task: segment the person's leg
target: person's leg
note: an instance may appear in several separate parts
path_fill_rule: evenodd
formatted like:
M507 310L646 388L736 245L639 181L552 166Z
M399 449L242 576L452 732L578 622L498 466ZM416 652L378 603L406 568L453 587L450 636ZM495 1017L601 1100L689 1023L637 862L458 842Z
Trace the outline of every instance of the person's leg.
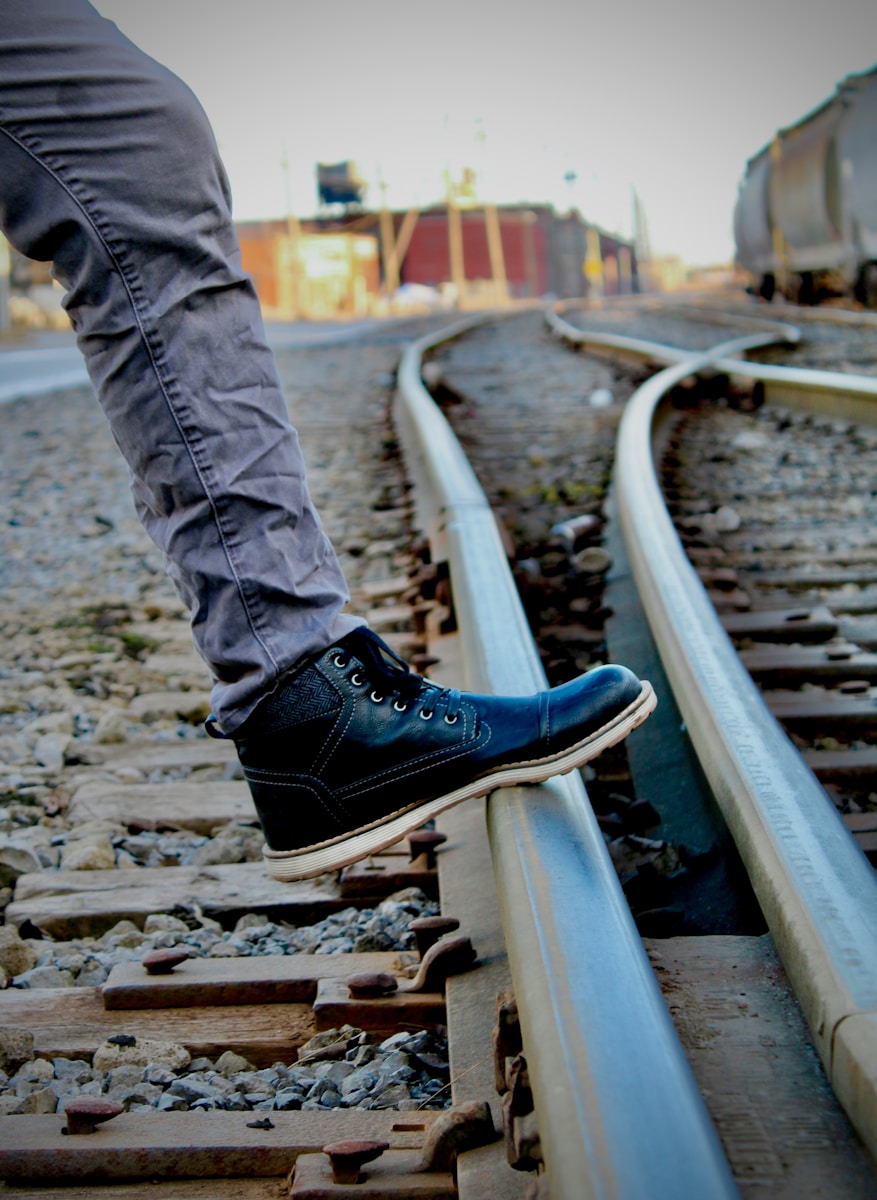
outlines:
M287 668L307 654L322 650L361 622L340 612L348 597L342 573L307 492L304 463L287 413L251 281L241 270L226 178L207 119L193 94L176 77L142 53L84 0L5 0L0 25L0 225L13 245L28 256L53 262L55 275L68 291L64 302L113 433L130 467L138 515L166 558L170 575L192 614L193 636L216 681L212 703L223 728L232 733Z
M474 696L438 687L412 674L374 634L341 610L347 598L343 577L306 492L302 457L287 417L252 286L240 267L225 178L204 114L185 85L138 51L83 0L4 0L0 34L0 227L23 253L52 261L93 380L131 471L139 515L166 557L177 587L191 607L196 643L214 672L216 715L207 730L233 738L266 836L269 871L279 879L301 878L342 866L386 846L453 804L507 785L536 782L583 764L636 728L655 707L654 691L623 667L605 667L551 691L520 698Z

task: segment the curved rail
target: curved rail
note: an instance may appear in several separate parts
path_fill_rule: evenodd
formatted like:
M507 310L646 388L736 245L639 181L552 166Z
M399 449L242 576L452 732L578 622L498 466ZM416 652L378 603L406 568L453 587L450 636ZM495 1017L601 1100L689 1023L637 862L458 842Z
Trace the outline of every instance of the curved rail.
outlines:
M844 827L821 787L770 712L739 658L682 547L664 504L652 459L652 445L667 390L697 370L720 368L743 348L738 339L662 371L636 391L623 415L616 456L616 490L621 524L633 572L664 665L696 751L738 847L835 1092L872 1154L877 1152L877 876Z
M796 322L832 324L838 326L877 328L877 313L853 309L841 309L824 305L804 306L775 300L770 303L770 310L776 319L791 319ZM746 318L751 316L757 319L773 319L765 314L765 302L759 299L735 300L723 297L703 296L689 298L677 308L681 311L690 307L708 316L717 308L724 312L732 311Z
M536 787L495 792L488 804L488 823L507 946L551 1193L554 1200L609 1198L708 1196L713 1200L737 1195L736 1187L671 1022L577 772ZM396 417L412 476L417 481L419 518L431 539L436 559L448 561L470 687L511 695L546 686L545 679L488 502L448 424L420 383L422 353L473 326L471 321L412 344L400 364Z
M579 347L608 348L639 361L655 362L671 365L691 357L696 352L649 340L578 328L563 318L557 309L546 308L545 320L552 333L569 343ZM795 345L801 340L800 330L795 326L783 322L753 317L749 319L736 314L709 313L712 320L740 328L740 337L746 339L746 346L732 354L783 341ZM642 307L655 307L653 302ZM764 335L762 340L750 341ZM756 332L752 326L760 326ZM740 365L735 359L734 366Z
M759 382L764 387L766 400L801 407L838 419L845 419L870 424L877 422L877 378L744 361L723 353L697 368L724 372L731 376ZM587 347L597 352L604 350L645 363L663 365L690 362L695 356L695 352L642 339L578 329L554 312L546 311L546 322L555 335L578 347ZM800 333L795 327L772 322L778 334L793 345L800 340ZM777 342L775 336L761 341L750 341L747 350Z

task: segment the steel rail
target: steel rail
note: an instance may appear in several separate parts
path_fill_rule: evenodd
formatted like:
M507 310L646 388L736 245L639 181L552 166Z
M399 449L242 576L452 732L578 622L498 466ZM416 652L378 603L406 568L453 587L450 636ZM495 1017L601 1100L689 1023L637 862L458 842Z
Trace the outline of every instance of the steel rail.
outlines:
M606 348L638 361L669 365L684 362L700 355L700 352L640 338L578 328L562 317L558 312L545 309L545 320L552 333L572 345L597 349ZM758 323L763 327L759 332L744 334L732 344L745 340L745 351L783 341L794 345L800 341L800 331L794 326L779 322L771 322L761 319ZM735 369L745 365L757 367L758 364L745 364L735 358L730 362ZM715 370L728 369L721 365L724 359L708 364ZM732 316L733 324L742 323L743 318Z
M656 982L578 773L535 787L494 792L487 806L489 834L506 941L552 1200L632 1200L706 1196L714 1200L739 1194ZM547 686L488 501L447 422L419 380L422 354L473 325L471 321L411 344L399 367L396 418L411 478L417 482L419 516L439 559L448 562L469 687L504 694L520 694Z
M823 790L762 700L760 693L743 666L679 540L663 501L651 452L669 389L698 370L712 369L745 348L740 339L666 369L639 388L624 410L617 448L615 482L620 521L636 583L673 691L699 758L739 850L836 1095L872 1154L877 1153L877 875L848 833Z
M708 370L762 383L765 401L796 406L837 419L844 419L870 424L877 422L877 378L834 372L756 363L729 356L720 356L708 362ZM570 344L631 358L637 362L655 364L676 364L691 360L697 352L637 338L578 329L554 312L546 311L546 322L553 333ZM794 327L776 322L777 331L785 331L785 340L794 343L800 340L800 332ZM770 343L754 342L747 349Z
M732 311L745 317L751 315L757 319L785 319L790 318L796 322L829 324L840 326L867 328L877 328L877 312L836 308L818 305L810 307L775 301L771 302L770 307L774 314L773 318L765 314L765 302L757 299L740 300L705 295L686 298L679 309L691 307L708 315L715 309L723 312Z

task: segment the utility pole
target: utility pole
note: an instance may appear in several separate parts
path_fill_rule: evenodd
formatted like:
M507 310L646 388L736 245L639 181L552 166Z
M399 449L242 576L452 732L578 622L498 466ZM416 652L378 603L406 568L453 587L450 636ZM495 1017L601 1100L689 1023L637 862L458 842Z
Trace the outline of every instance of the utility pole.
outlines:
M397 276L401 279L401 269L411 241L420 213L418 206L412 206L406 213L401 224L395 247L395 255Z
M651 252L647 221L644 210L636 189L632 187L633 205L634 243L637 262L637 271L640 283L640 290L644 292L650 291L652 286L651 271Z
M631 253L629 247L621 245L618 249L619 289L619 294L625 295L632 293L632 272Z
M569 192L569 210L571 214L575 206L574 205L574 191L578 176L574 170L568 170L563 177L568 186Z
M508 290L501 231L496 205L492 203L485 203L485 220L494 291L495 302L501 306L508 305Z
M488 189L487 176L487 135L479 117L476 123L479 127L475 138L480 142L483 162L481 174L485 224L495 304L505 307L508 302L508 287L501 228L496 205L487 200Z
M583 269L589 286L588 295L602 296L604 288L603 269L599 230L592 226L588 226L586 233L586 254Z
M462 307L464 302L465 282L465 271L461 214L454 192L454 187L449 171L447 177L447 207L448 239L451 279L455 290L457 307Z
M379 186L381 193L381 206L379 219L380 227L380 237L385 293L389 298L395 293L399 286L399 266L393 220L392 216L386 203L386 184L379 172Z
M282 293L286 302L280 307L286 308L294 319L300 316L301 308L299 251L301 231L298 219L294 216L292 206L289 170L290 166L285 142L281 164L284 174L286 201L286 209L287 243L285 253L280 256L278 264L283 266L282 278L278 280L278 300Z

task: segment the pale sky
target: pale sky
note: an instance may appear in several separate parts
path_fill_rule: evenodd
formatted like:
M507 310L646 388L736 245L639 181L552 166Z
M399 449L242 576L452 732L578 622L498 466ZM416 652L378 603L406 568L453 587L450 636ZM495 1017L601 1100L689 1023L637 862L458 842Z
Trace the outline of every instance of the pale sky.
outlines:
M691 265L727 261L733 255L732 216L737 186L747 158L763 147L778 127L792 123L832 94L841 77L877 65L877 0L577 0L278 0L92 0L136 43L183 78L198 95L213 125L232 184L237 220L286 216L288 202L300 218L316 213L315 163L353 159L370 185L368 205L380 205L382 179L390 207L399 209L441 201L446 168L458 177L466 165L479 172L480 197L501 203L552 203L563 211L573 204L589 219L629 237L631 230L631 187L637 188L647 217L653 251L678 255Z

